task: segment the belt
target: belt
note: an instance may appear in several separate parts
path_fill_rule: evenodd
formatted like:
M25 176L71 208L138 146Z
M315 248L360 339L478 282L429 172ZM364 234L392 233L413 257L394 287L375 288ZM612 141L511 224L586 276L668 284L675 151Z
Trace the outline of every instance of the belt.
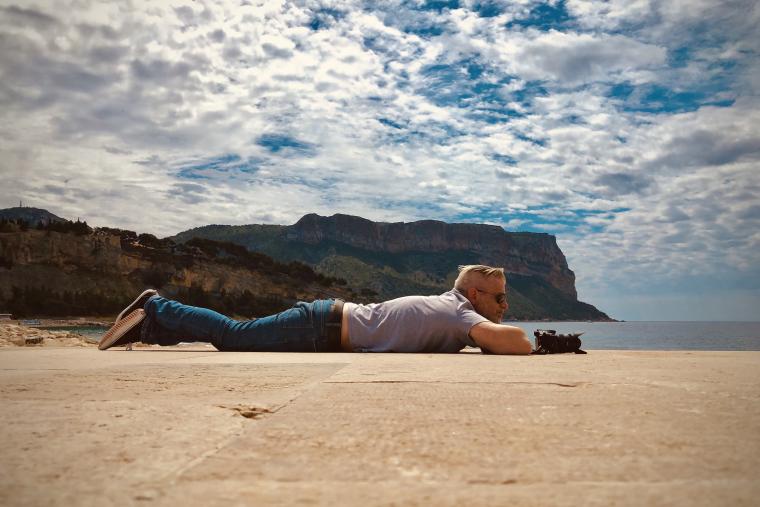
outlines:
M326 329L326 334L328 345L330 351L341 351L341 330L344 300L336 299L333 304L327 316L325 325Z

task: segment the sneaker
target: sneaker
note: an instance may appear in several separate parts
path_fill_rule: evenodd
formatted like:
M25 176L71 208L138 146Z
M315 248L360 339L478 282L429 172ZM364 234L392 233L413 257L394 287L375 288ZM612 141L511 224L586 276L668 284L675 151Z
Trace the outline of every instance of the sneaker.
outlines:
M145 312L142 308L138 308L121 319L116 321L112 327L104 334L98 344L99 350L105 350L111 347L127 345L131 349L131 343L140 342L142 324L146 316Z
M153 289L149 289L144 291L128 306L116 317L115 323L117 323L123 318L137 309L142 309L149 298L155 295L159 295L157 291Z

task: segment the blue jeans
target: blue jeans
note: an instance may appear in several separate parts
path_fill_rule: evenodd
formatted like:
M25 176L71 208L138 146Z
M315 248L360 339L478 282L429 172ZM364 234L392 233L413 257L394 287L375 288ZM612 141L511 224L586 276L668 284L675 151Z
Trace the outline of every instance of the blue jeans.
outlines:
M146 317L141 330L141 342L162 345L175 345L180 342L208 342L221 351L237 351L318 352L338 351L328 344L326 319L335 300L317 300L311 303L299 302L292 308L271 316L245 321L237 321L209 309L185 305L159 296L153 296L145 304Z

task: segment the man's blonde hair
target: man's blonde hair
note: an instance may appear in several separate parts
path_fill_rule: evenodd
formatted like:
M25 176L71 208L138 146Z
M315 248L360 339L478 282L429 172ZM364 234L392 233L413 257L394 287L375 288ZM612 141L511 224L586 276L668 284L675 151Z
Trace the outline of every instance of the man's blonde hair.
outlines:
M458 265L459 274L454 284L454 288L461 291L465 291L471 287L475 286L480 281L486 278L495 277L500 277L506 279L505 273L503 268L499 268L483 265Z

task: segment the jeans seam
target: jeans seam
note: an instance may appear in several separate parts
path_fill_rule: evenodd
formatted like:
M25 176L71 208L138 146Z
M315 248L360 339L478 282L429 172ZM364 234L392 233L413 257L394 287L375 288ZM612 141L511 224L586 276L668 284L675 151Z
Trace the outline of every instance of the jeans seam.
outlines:
M280 327L283 329L313 329L314 325L313 310L314 305L310 305L307 307L298 304L285 311L289 311L296 310L304 311L307 317L308 323L292 326L284 324Z

